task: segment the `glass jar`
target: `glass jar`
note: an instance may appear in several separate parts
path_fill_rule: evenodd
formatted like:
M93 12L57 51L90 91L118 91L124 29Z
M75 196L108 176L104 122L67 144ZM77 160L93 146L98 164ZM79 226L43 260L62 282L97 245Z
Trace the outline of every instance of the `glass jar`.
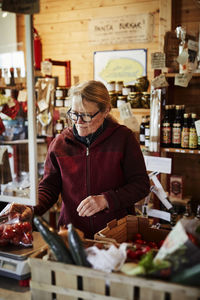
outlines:
M123 81L116 81L115 84L115 92L119 94L122 94Z
M122 90L122 95L127 96L128 96L129 92L131 92L131 86L129 85L123 85Z
M109 91L110 101L111 99L111 104L112 108L117 108L117 93L116 95L115 91L111 91L110 93Z
M146 108L146 109L150 108L150 93L146 92L143 92L141 96L141 104L142 108Z
M110 81L108 82L107 83L107 89L109 92L114 91L115 91L115 81Z
M129 92L127 99L127 100L130 104L132 109L133 108L140 108L141 106L141 93L137 92Z
M56 86L55 96L56 98L60 98L64 97L64 92L63 88L62 88L58 86L57 88Z
M126 103L127 101L127 97L125 96L118 95L117 100L117 107L118 107Z
M140 77L136 79L135 83L135 87L137 92L142 92L147 91L149 86L149 82L147 78L147 76L142 76L144 77Z
M57 97L55 100L55 107L63 107L64 105L64 99L61 97Z

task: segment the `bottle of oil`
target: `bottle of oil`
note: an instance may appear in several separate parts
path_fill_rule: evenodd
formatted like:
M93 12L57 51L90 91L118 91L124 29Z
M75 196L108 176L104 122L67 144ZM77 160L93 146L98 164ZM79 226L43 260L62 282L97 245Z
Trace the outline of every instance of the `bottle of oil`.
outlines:
M146 116L142 116L142 121L140 125L140 145L145 145L145 126L147 119L146 121Z
M181 112L182 114L181 110L181 106L177 105L176 106L176 114L172 127L172 147L176 148L180 148L181 146Z
M148 150L149 149L150 137L150 117L148 116L146 117L145 130L145 146Z
M190 130L189 126L190 128L189 123L189 114L184 114L184 120L182 129L181 134L181 148L188 149L189 147L189 130Z
M166 105L165 108L164 118L162 124L162 129L161 127L162 134L161 145L164 147L169 147L171 146L171 142L172 130L170 120L170 113L169 115L170 110L170 106L168 105Z
M197 149L198 141L198 140L195 124L196 118L196 114L194 113L192 113L191 118L191 123L189 131L189 149Z

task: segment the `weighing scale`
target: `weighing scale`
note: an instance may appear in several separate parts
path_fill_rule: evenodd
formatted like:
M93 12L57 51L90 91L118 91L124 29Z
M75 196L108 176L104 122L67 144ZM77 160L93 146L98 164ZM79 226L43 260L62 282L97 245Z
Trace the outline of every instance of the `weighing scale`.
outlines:
M23 280L29 278L31 273L29 264L28 263L28 257L45 246L47 245L41 236L39 232L33 232L33 246L27 248L20 246L9 245L5 247L0 247L0 275L7 277L8 277L19 280Z

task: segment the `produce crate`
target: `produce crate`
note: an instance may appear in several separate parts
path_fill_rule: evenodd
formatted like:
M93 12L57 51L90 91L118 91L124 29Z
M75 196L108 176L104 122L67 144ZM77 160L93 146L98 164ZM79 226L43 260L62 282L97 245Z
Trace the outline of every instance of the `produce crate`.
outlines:
M29 257L29 262L31 269L31 282L30 280L31 296L31 300L49 300L55 299L62 300L66 299L71 300L79 299L102 300L117 300L121 299L142 300L175 300L179 299L184 300L198 300L200 297L200 289L191 287L154 280L146 279L139 277L132 277L117 273L107 273L89 268L60 263L59 262L47 261L41 259L47 249L37 255L39 256Z
M123 242L132 241L136 233L140 233L142 235L143 239L147 241L148 242L153 241L158 242L165 239L169 232L168 230L164 229L151 228L151 226L149 223L149 219L144 217L139 217L131 215L130 215L118 220L115 219L108 223L106 228L103 229L94 235L94 239L103 241L107 242L111 242L115 244L121 243Z

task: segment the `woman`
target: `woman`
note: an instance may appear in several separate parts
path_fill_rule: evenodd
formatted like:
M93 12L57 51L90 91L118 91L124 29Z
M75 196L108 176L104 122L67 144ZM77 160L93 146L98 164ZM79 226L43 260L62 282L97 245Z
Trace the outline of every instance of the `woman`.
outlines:
M42 215L57 201L60 193L62 197L62 205L58 225L66 225L71 222L77 228L84 232L85 237L92 238L95 233L106 226L108 222L115 218L119 219L134 211L134 203L145 197L149 192L149 181L140 147L136 140L133 132L125 126L118 124L109 114L111 107L109 94L105 86L100 82L92 80L73 87L69 90L69 95L72 99L72 104L71 108L68 112L68 117L73 121L73 128L67 128L52 141L49 147L45 163L44 175L39 185L39 204L34 209L35 215Z

